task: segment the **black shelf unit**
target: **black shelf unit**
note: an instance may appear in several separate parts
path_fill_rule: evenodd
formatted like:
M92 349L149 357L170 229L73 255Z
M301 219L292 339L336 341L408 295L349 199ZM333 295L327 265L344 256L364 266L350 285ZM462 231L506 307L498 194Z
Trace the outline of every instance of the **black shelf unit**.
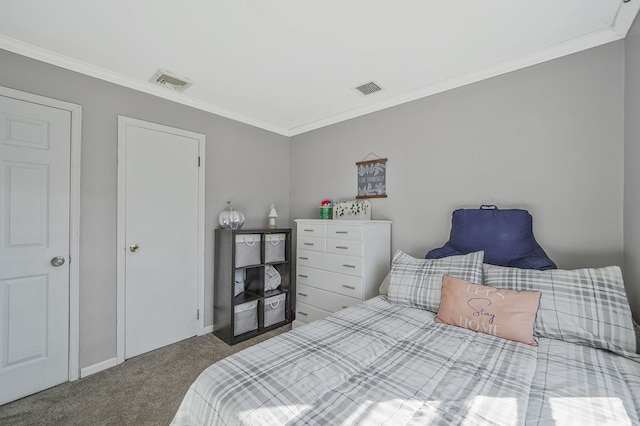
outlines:
M232 345L290 323L294 320L294 308L295 280L293 274L291 240L293 231L289 228L234 229L215 229L214 274L214 335L228 344ZM259 263L236 267L237 247L236 236L259 236ZM257 301L257 329L235 335L235 307L250 302ZM285 293L285 301L284 310L285 320L265 327L264 315L265 299ZM272 234L284 235L284 259L271 262L265 262L265 251L269 249L266 245L270 243L267 236L276 237ZM271 265L279 272L281 279L281 285L275 290L264 291L265 271L265 265ZM245 269L245 290L237 296L233 295L236 269Z

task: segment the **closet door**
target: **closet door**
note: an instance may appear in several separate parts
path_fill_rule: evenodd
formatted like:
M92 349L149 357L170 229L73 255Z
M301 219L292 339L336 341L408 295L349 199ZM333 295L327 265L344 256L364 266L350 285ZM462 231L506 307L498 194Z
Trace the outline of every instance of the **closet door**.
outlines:
M125 331L125 359L197 335L199 275L199 146L203 135L122 117L120 147L125 153L120 176L124 181L121 186L122 214L120 219L124 221L124 241Z
M69 248L71 113L67 111L7 97L0 96L0 405L67 381L69 377Z

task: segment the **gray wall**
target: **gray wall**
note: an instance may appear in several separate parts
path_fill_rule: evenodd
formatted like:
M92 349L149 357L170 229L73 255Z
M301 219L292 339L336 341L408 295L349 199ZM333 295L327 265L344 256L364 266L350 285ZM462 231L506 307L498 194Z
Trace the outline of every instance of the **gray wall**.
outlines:
M355 119L294 137L291 142L291 218L317 217L317 206L323 197L337 200L354 199L356 191L356 163L372 152L387 159L387 199L372 199L373 218L393 220L392 250L401 249L415 256L423 256L427 250L440 246L448 239L452 211L456 208L495 204L502 208L525 208L533 214L534 231L539 242L561 269L623 264L624 42L616 42Z
M81 209L80 322L80 367L86 367L116 357L116 201L117 179L117 115L123 115L205 134L207 139L206 156L206 235L205 260L213 260L213 231L217 225L217 215L226 207L225 200L234 199L234 208L246 214L246 227L260 227L265 225L271 203L275 203L279 216L278 223L282 226L288 223L289 189L289 140L285 137L204 112L0 50L0 85L82 105L83 109L82 140ZM205 261L205 325L211 325L213 320L213 261Z
M625 279L627 283L627 291L635 318L640 320L640 221L640 158L640 21L637 17L625 41L625 157L625 183L624 194L625 198L624 221L625 238L624 243L624 251Z
M640 227L631 220L640 209L640 199L633 161L640 160L639 125L629 117L637 117L640 100L638 28L637 23L627 41L614 43L324 128L288 139L275 134L0 50L0 85L83 105L81 264L80 362L82 368L115 357L116 325L116 199L117 115L124 115L207 134L206 259L211 259L217 216L229 197L247 217L247 227L263 226L270 204L275 202L281 227L294 219L317 217L320 199L353 200L356 190L355 164L372 152L388 158L387 199L372 199L374 217L394 220L392 247L419 256L447 241L452 209L492 203L504 208L527 208L533 215L536 238L562 269L623 263L623 190L626 220L626 280L636 316L640 313L639 287ZM212 264L206 263L206 306L212 306ZM625 147L624 93L625 53L628 91ZM212 324L212 311L205 311L205 325Z

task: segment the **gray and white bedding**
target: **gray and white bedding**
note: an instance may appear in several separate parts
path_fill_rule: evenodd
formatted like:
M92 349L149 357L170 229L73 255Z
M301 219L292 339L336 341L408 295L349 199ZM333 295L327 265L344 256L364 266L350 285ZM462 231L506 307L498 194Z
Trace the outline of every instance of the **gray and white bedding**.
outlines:
M407 425L417 424L444 425L597 424L640 425L640 362L633 354L619 355L607 350L538 336L539 345L535 347L458 327L434 322L435 312L390 303L386 296L380 296L254 346L214 364L202 373L188 391L173 421L174 425L235 424L250 425L318 424Z
M190 387L172 423L176 425L355 425L486 425L547 425L640 425L640 356L635 353L635 333L620 268L536 271L483 264L483 251L439 259L416 259L398 250L393 259L388 282L388 293L257 345L210 366ZM528 292L535 296L534 315L521 315L526 308L513 293ZM435 321L444 310L457 312L448 324ZM513 328L527 338L518 342L503 331Z

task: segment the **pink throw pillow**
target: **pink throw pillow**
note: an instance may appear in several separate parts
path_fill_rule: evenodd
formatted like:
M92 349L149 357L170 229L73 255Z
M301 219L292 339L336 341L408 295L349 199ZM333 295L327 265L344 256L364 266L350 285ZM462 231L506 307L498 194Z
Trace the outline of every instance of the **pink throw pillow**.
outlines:
M514 341L520 342L534 346L538 344L533 337L533 329L541 295L539 291L519 291L500 289L471 283L444 274L440 307L435 321L464 328Z

